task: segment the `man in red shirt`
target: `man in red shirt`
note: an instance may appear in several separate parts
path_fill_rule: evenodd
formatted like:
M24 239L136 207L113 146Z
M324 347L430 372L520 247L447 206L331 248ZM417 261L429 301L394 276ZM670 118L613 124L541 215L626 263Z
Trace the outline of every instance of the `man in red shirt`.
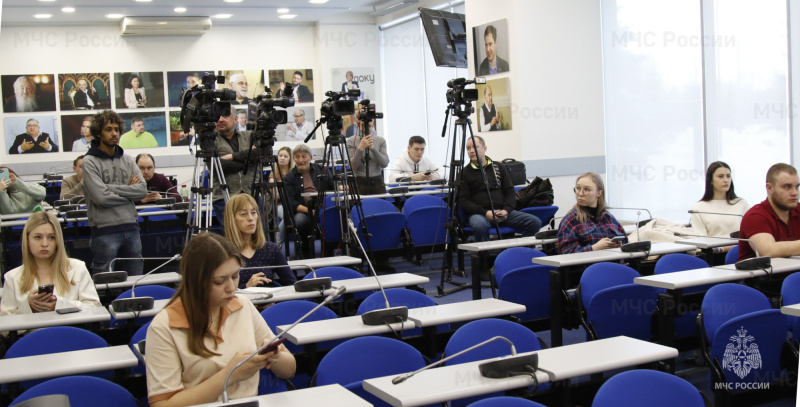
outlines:
M740 238L752 240L760 256L781 257L800 255L800 210L798 204L800 181L797 171L793 166L781 162L772 166L767 173L766 184L768 196L766 200L748 210L741 223L740 230ZM738 260L741 260L756 256L749 243L740 240L739 245L740 254Z

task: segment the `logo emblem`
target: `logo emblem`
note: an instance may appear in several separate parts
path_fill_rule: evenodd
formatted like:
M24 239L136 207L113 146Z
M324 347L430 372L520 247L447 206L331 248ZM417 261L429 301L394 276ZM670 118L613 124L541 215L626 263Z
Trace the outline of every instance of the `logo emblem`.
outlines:
M737 332L738 335L730 336L731 343L727 345L723 356L722 365L723 370L730 370L741 379L748 375L752 369L758 369L762 367L762 362L758 346L754 341L756 339L751 335L747 335L747 331L742 326Z

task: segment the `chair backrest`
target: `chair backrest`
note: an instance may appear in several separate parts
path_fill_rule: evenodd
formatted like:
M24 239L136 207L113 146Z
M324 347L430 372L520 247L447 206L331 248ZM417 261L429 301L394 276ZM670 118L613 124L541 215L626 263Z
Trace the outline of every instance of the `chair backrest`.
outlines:
M272 330L275 331L278 326L289 325L295 322L301 317L313 309L317 304L310 301L294 300L275 303L261 312L262 316ZM322 307L304 319L306 322L333 319L337 318L335 312L326 307ZM289 342L283 342L287 349L293 353L303 352L305 348L301 345L297 345ZM333 346L328 347L320 343L316 345L318 349L328 349Z
M602 290L610 287L629 284L633 284L633 279L640 276L638 272L627 266L616 263L611 263L605 262L603 263L597 263L590 266L586 269L581 277L580 282L581 299L584 305L588 304L593 296L598 292Z
M178 219L177 215L173 214L166 214L164 215L152 215L145 217L151 221L157 221L176 220ZM164 212L167 210L163 208L143 208L137 211L140 213L149 212Z
M21 338L10 347L6 353L5 358L13 358L91 349L107 347L108 343L98 335L92 332L74 327L59 326L41 329L27 334ZM31 380L18 383L22 389L28 389L46 380ZM102 371L92 374L109 380L112 376L112 371Z
M402 288L385 289L386 296L391 307L405 306L410 309L432 306L436 305L433 299L424 294L414 290ZM386 304L382 292L378 291L367 297L359 306L357 311L357 315L361 315L369 311L385 308ZM415 328L403 331L403 336L414 336L423 334L421 328ZM449 329L448 324L437 328L437 330L441 331Z
M316 274L316 277L330 277L333 281L338 280L358 278L364 277L364 275L352 269L344 267L336 266L331 267L325 267L315 270ZM307 273L302 279L311 278L315 278L314 273Z
M736 263L739 255L739 249L738 245L733 247L728 251L728 252L725 257L725 264L732 264Z
M423 246L446 243L447 237L447 233L445 225L449 216L449 209L444 206L440 207L425 207L419 208L410 212L405 212L406 218L406 224L412 241L415 246Z
M137 407L137 401L131 393L121 386L107 380L89 376L69 376L50 380L34 386L17 397L11 405L15 405L36 397L55 394L64 394L68 396L71 407L93 407L99 405L110 407Z
M529 266L533 264L531 260L533 258L546 256L546 254L538 250L526 247L512 247L501 252L497 257L494 264L495 278L498 283L506 273L512 270Z
M366 215L364 221L370 234L369 246L367 240L363 236L363 230L360 226L357 230L362 243L367 250L384 250L397 248L402 242L402 237L403 231L406 225L406 217L401 213L395 212L393 213L381 213Z
M659 258L655 266L654 274L663 274L709 267L708 263L704 260L698 257L683 253L668 254ZM703 286L690 287L683 290L684 294L688 294L707 291L712 285L701 285ZM659 288L658 290L659 294L667 291L665 289Z
M625 284L604 289L598 292L593 296L588 304L584 304L587 316L587 321L593 329L598 339L608 338L622 335L646 341L652 339L652 316L656 309L658 293L655 288L636 284Z
M498 296L504 300L526 306L525 312L513 315L524 321L549 317L551 313L549 282L550 282L550 267L542 265L532 265L512 270L504 274L502 278L498 280Z
M329 207L324 209L320 218L320 222L324 235L325 241L332 242L336 242L341 241L342 235L342 229L340 221L340 212L338 208L334 207Z
M139 342L146 339L147 330L150 325L149 321L138 329L131 338L129 345L132 349L136 355L134 347L138 346ZM146 373L145 368L145 364L143 360L140 360L138 365L131 368L131 375L143 375Z
M559 208L558 206L541 206L539 207L529 207L521 209L521 211L531 214L539 218L542 225L545 225L552 219Z
M387 213L396 213L397 209L392 203L384 199L370 198L361 200L361 202L363 211L365 216L370 214Z
M669 407L673 406L692 407L704 407L705 403L701 394L696 387L687 381L674 375L655 370L643 370L628 371L617 374L609 379L600 387L595 396L592 407L642 406L655 407Z
M175 294L176 290L169 287L158 285L144 285L135 287L134 294L138 297L144 297L146 296L154 298L156 300L170 299ZM141 326L151 321L153 317L140 317L135 320L134 325ZM108 326L113 327L119 327L124 325L124 321L117 320L112 316ZM131 290L128 289L116 297L116 299L131 298Z
M453 355L463 350L496 336L501 336L510 340L515 346L518 353L540 350L541 345L536 334L531 330L523 325L506 320L489 318L470 322L457 329L448 341L445 348L445 355ZM453 365L502 356L511 355L511 348L505 341L497 340L450 360L447 364Z
M782 284L781 293L782 301L782 305L791 305L800 303L800 273L793 273L785 278Z
M706 337L710 340L715 337L715 333L720 326L733 318L753 312L771 309L771 304L764 294L753 288L738 284L725 283L714 286L707 292L701 304L702 322ZM784 322L783 328L787 327Z
M403 213L408 216L411 212L420 208L427 207L446 207L446 204L444 200L438 197L430 195L415 195L408 198L404 204L403 209Z
M542 404L519 397L499 396L501 397L494 397L485 399L469 404L469 407L547 407Z

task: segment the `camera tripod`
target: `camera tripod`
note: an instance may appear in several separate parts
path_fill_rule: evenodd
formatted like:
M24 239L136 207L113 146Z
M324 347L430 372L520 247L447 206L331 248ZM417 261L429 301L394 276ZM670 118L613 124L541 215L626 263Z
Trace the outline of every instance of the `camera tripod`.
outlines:
M189 198L189 207L186 225L186 234L185 243L186 245L192 236L209 230L213 221L212 215L213 209L213 187L215 178L219 179L219 186L225 202L229 200L229 193L219 156L215 144L216 131L215 133L216 123L204 123L196 126L197 136L200 147L196 153L192 182ZM202 158L203 175L208 182L208 186L198 185L198 170Z

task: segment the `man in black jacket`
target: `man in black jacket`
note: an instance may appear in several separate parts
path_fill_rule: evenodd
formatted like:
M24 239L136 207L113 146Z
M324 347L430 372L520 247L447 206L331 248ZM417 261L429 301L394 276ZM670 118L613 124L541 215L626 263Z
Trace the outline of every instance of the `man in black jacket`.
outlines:
M38 120L31 118L26 123L26 133L17 135L14 142L7 153L12 154L24 154L35 153L58 152L58 145L50 137L48 133L40 133L40 128Z
M514 186L507 170L501 162L494 162L484 154L487 149L484 139L479 136L474 136L477 146L473 146L473 141L470 137L467 141L466 146L470 161L462 170L458 203L469 218L470 227L472 227L475 240L479 242L488 240L490 232L496 221L501 225L523 230L523 236L532 236L541 228L541 222L536 216L523 212L514 210L516 203ZM485 173L489 188L488 195L480 171ZM491 206L489 195L491 193Z
M285 209L290 208L291 212L287 212L283 216L293 215L296 231L303 240L304 245L309 251L309 236L312 229L312 225L316 203L316 196L303 197L301 193L308 192L315 194L321 189L328 190L333 190L333 181L329 174L324 179L324 186L319 176L323 172L323 168L318 164L311 163L312 155L308 146L304 144L298 144L293 151L293 158L296 166L282 177L287 195L283 200Z

